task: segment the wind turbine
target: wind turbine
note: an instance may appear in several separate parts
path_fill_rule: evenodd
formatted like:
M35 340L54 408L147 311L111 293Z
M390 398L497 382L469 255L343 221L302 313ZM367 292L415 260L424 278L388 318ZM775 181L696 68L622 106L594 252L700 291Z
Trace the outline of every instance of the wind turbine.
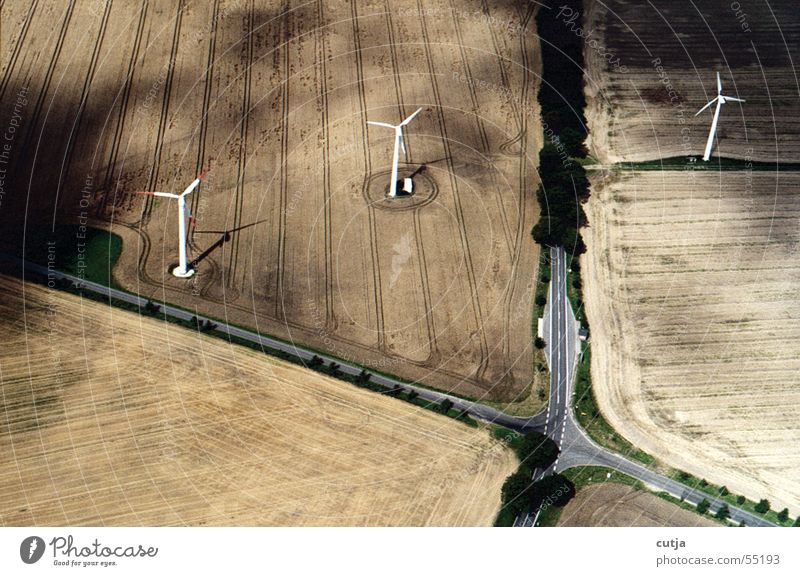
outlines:
M722 95L722 84L719 72L717 72L717 81L718 95L697 112L695 116L697 116L716 102L716 106L710 131L703 158L704 161L709 161L714 142L715 135L722 105L729 101L742 102L746 100Z
M368 124L389 128L395 130L395 137L391 178L389 197L394 198L397 194L397 181L398 174L399 152L401 147L404 154L406 152L404 144L402 131L403 127L410 123L413 118L423 109L419 108L399 124L395 126L387 123L368 121ZM404 185L404 190L410 192L410 182Z
M179 265L171 271L173 275L180 278L189 278L195 273L194 269L188 267L187 258L187 246L186 221L187 217L193 224L194 220L184 198L189 194L194 191L207 174L208 170L204 170L181 194L177 194L165 192L138 192L138 194L178 199L179 244Z

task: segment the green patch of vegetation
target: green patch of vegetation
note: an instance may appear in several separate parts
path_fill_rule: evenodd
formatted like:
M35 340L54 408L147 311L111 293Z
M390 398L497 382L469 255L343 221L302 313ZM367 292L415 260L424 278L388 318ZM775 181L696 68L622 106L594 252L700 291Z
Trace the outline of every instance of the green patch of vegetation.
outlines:
M551 268L550 255L548 250L542 249L540 253L538 274L537 275L537 284L534 299L534 322L544 316L544 310L549 294L549 289L552 271ZM535 333L538 326L533 326Z
M539 515L536 526L539 527L556 527L564 508L556 506L548 506L543 509Z
M25 255L26 259L77 276L86 280L108 286L115 286L113 282L112 270L122 251L122 241L121 237L108 231L85 226L71 225L57 225L52 233L47 235L41 234L37 240L27 243Z
M567 287L567 298L571 305L574 315L584 328L589 329L588 321L585 316L583 299L582 298L582 279L580 261L577 257L572 257L568 263L568 272L566 285Z
M530 476L536 468L543 469L547 468L555 462L559 452L557 444L551 439L543 434L533 431L523 434L503 427L495 426L492 431L493 437L514 450L520 462L520 468Z
M559 474L551 475L534 482L529 470L522 466L516 472L507 478L502 487L502 503L501 514L505 511L504 517L508 518L508 510L516 517L530 511L536 511L541 509L542 514L552 507L563 508L574 496L576 491L574 485L570 480Z
M616 431L606 420L598 408L591 384L590 371L590 349L585 345L577 367L573 404L576 418L581 426L593 440L602 446L631 458L649 466L655 463L655 458L635 447L620 435Z
M732 170L737 171L747 170L760 171L795 171L800 170L800 163L789 163L763 162L741 159L712 157L707 163L697 157L691 156L683 157L671 157L663 159L639 162L625 162L614 164L611 169L625 171L635 171L658 170L666 169L671 170L680 169L706 171Z
M578 490L582 489L593 484L609 482L631 486L640 490L645 490L645 485L638 480L621 472L600 466L584 466L580 467L569 468L561 473L572 481Z
M493 525L495 527L512 527L516 519L516 516L513 511L509 508L501 508L501 509L496 518Z

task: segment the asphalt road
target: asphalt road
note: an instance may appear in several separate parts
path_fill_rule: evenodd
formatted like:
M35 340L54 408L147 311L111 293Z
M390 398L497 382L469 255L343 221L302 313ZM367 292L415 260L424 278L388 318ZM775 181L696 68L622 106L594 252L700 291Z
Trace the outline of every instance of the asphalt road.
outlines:
M551 469L536 471L536 479L554 471L559 472L568 468L589 465L604 466L619 471L639 480L653 490L663 491L696 505L704 498L710 500L712 513L721 506L722 502L605 449L594 443L578 425L571 410L574 376L580 352L577 324L566 294L567 271L565 251L561 248L551 248L551 284L545 321L546 352L551 373L551 382L548 406L546 411L530 418L512 416L482 404L416 385L367 369L373 382L389 387L400 386L407 390L414 390L425 400L439 402L448 399L453 402L454 408L467 411L472 417L521 432L534 430L550 436L562 448L559 457ZM216 331L243 339L270 349L282 351L308 361L315 355L327 363L336 362L344 374L357 375L362 371L362 367L303 347L241 328L166 304L154 302L161 306L161 313L172 318L191 320L194 316L200 321L208 320L217 325ZM149 299L89 281L27 261L0 254L0 260L22 270L23 279L26 272L49 278L67 280L84 289L144 308ZM737 523L743 521L749 526L775 526L763 518L729 505L732 521ZM516 526L535 526L536 515L517 519Z
M581 351L577 323L567 296L568 274L565 251L561 248L551 248L551 285L545 317L545 338L547 342L546 351L551 374L551 386L548 406L544 421L534 418L533 428L549 436L559 445L561 451L552 468L546 471L535 471L534 480L552 472L560 472L569 468L587 466L604 466L626 474L638 480L656 492L666 492L675 497L696 505L705 498L711 503L710 510L716 512L723 502L605 449L592 441L579 425L572 409L573 388L576 369ZM731 514L731 520L737 523L744 521L747 526L775 526L761 517L728 504ZM517 518L516 526L534 526L538 518L538 512Z

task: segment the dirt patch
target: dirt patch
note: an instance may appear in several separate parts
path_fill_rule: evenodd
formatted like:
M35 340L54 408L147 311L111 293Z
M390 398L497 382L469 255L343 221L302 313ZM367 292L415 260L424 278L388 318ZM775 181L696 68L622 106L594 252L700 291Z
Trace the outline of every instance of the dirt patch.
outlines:
M619 484L608 483L596 485L591 485L580 490L563 510L557 526L586 527L707 527L720 525L711 519L703 518L697 514L683 509L652 494Z

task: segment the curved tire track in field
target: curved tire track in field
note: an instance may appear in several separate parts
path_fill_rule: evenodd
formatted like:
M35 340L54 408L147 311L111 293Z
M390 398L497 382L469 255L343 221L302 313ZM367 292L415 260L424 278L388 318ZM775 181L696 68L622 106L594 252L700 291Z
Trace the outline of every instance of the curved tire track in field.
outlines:
M473 106L475 119L480 136L483 156L488 158L491 152L489 140L484 121L480 114L480 109L474 83L467 83L471 101ZM453 21L461 60L469 78L473 78L466 52L458 16L454 16ZM514 246L507 213L503 202L499 195L494 194L500 214L504 233L508 247L513 252ZM494 51L498 58L498 66L504 86L511 89L504 69L493 27L489 25L489 29ZM457 14L453 0L449 0L452 14ZM490 13L484 0L483 4L486 15Z
M69 4L62 21L57 41L50 59L43 83L37 99L28 129L25 134L21 148L23 150L30 150L32 141L35 149L30 160L30 175L25 187L26 194L29 200L39 148L42 143L40 139L45 127L39 123L42 111L63 47L68 28L74 12L75 4L74 0ZM12 176L14 182L18 177L26 175L24 167L21 173L16 171ZM39 138L33 143L36 127L40 128Z
M421 228L420 209L418 208L413 211L414 232L419 258L419 265L422 284L422 290L425 303L427 328L429 335L429 339L430 353L427 361L434 369L441 361L441 352L439 351L434 322L433 317L433 310L431 304L432 300L429 282L428 269L424 247L423 236Z
M511 334L514 289L519 271L519 263L524 239L527 233L525 228L526 216L526 209L525 194L530 193L526 189L528 172L527 153L527 142L528 120L524 110L518 115L520 126L520 137L521 147L519 152L520 166L518 190L518 223L515 244L512 251L512 260L509 285L504 302L504 334ZM522 103L526 102L531 89L529 59L527 47L526 35L521 33L519 38L523 72L522 91ZM535 5L529 5L526 14L521 23L524 31L538 9ZM505 338L503 352L509 372L511 373L510 343L509 338ZM533 273L538 275L538 267Z
M195 166L195 174L200 174L206 165L206 154L205 150L207 137L209 109L213 84L213 74L214 70L219 9L220 0L214 0L212 11L211 26L209 30L209 45L206 63L202 113L198 135L198 145ZM200 196L192 193L190 201L190 208L193 214L199 213ZM200 250L194 239L194 231L189 237L189 246L196 251ZM210 259L216 272L219 273L219 266Z

